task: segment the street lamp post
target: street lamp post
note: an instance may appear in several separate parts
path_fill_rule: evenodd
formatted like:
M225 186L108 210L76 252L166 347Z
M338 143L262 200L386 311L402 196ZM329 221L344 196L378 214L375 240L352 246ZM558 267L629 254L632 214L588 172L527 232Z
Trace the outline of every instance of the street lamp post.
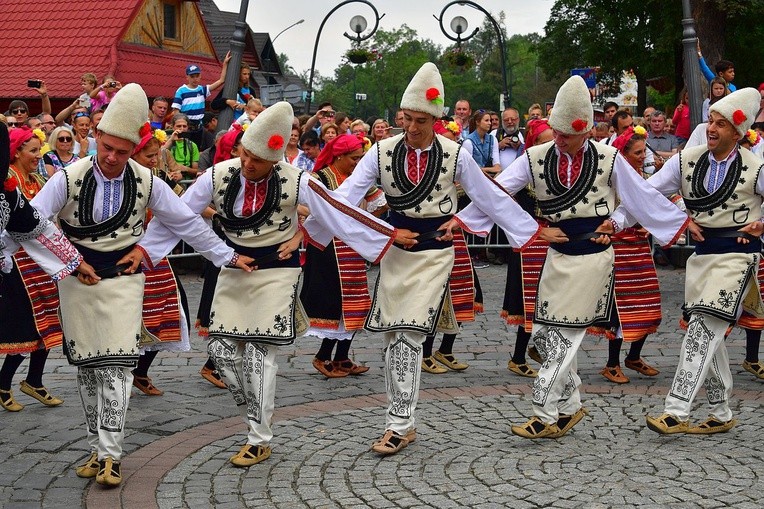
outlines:
M365 29L367 25L365 18L357 15L352 18L350 23L351 27L356 34L355 38L346 32L342 33L345 37L358 44L362 41L368 39L376 32L380 20L384 15L380 16L374 5L369 0L345 0L337 5L329 11L322 21L316 36L313 52L311 67L306 100L305 113L310 113L313 90L312 88L315 70L315 65L319 41L324 26L329 17L337 10L346 4L355 3L363 3L369 6L373 10L375 17L375 25L369 33L363 36L361 34Z
M245 45L245 39L248 28L246 21L249 0L241 0L239 15L235 24L235 29L231 39L231 59L229 62L226 74L223 95L224 99L235 99L238 87L240 71L240 66ZM220 113L218 117L218 130L228 130L234 119L234 110L227 106Z
M438 16L433 15L439 22L442 33L451 40L456 42L458 46L476 35L480 28L476 28L469 36L462 37L462 34L466 32L468 27L467 21L463 16L458 16L453 19L450 24L451 30L456 33L456 37L449 34L445 28L443 22L445 11L452 6L456 4L463 5L467 5L484 13L494 27L498 38L500 53L501 65L503 84L503 99L504 107L511 105L512 99L508 87L507 71L506 66L505 43L502 31L498 23L492 15L484 8L474 1L468 0L453 0L444 7Z
M683 65L684 81L688 91L690 112L691 131L702 121L702 91L700 83L697 78L700 74L699 63L697 55L697 37L694 25L694 21L689 0L682 0L683 16L682 22L683 28Z
M303 23L306 19L300 19L300 20L288 26L279 32L276 36L271 39L271 45L273 45L278 37L285 32L293 27Z

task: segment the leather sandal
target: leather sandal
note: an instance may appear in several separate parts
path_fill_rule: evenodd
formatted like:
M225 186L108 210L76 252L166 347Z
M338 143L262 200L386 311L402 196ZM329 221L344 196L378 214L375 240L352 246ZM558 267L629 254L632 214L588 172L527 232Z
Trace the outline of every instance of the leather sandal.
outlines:
M558 433L548 435L547 438L559 438L563 436L579 422L582 420L585 415L589 415L587 409L581 406L574 414L560 414L558 417L557 425L559 429Z
M710 416L706 421L687 430L687 433L692 434L710 434L726 432L733 428L737 423L736 418L725 422L718 419L712 416Z
M20 384L20 391L37 400L47 406L56 406L60 405L64 402L62 399L52 396L44 386L39 388L33 387L24 380Z
M527 363L519 364L516 363L510 359L507 365L507 369L516 374L524 377L535 378L538 374L537 370L536 370L531 367Z
M208 368L205 366L200 370L200 374L203 378L211 383L217 387L222 389L226 389L227 387L225 383L220 376L219 371Z
M625 359L624 363L625 367L636 371L646 376L654 376L659 375L660 371L646 363L642 358L635 360Z
M628 383L630 381L629 378L624 375L619 365L613 367L605 366L600 373L607 379L613 383L622 384Z
M139 389L140 391L149 396L159 396L163 395L163 391L160 390L154 386L150 377L144 377L135 375L133 371L133 386Z
M646 423L648 428L653 431L660 434L673 434L686 433L689 429L689 421L682 421L669 414L665 413L656 418L646 416Z
M448 369L441 366L436 363L433 357L427 357L422 359L421 369L429 373L436 374L442 374L448 372Z
M538 350L535 346L532 346L528 348L527 354L530 359L540 364L543 364L543 360Z
M400 435L393 431L388 429L382 437L376 442L372 444L371 451L384 455L391 455L396 453L405 448L411 441L405 436ZM414 429L414 437L416 437Z
M337 378L344 377L348 376L349 372L338 369L334 367L332 361L326 361L316 358L314 358L312 362L313 367L327 378Z
M742 365L745 370L751 373L755 376L760 379L764 379L764 367L760 361L750 362L744 361Z
M432 358L445 366L451 370L460 371L467 369L469 366L468 364L458 361L453 354L444 354L438 350L433 353Z
M353 376L357 376L367 372L370 368L367 366L357 364L352 361L348 359L343 361L332 361L333 370L341 371L347 372L348 375Z
M13 396L12 390L0 390L0 405L6 410L12 412L17 412L22 410L25 406L16 402Z
M269 458L271 454L271 449L269 446L261 445L255 445L245 444L237 454L230 458L230 462L235 466L243 468L249 467L265 460Z
M122 483L121 468L120 463L111 458L110 456L99 462L100 464L100 469L96 477L96 483L109 487L115 487Z
M91 454L83 464L77 467L75 471L77 476L81 478L92 478L97 476L101 468L99 461L98 462L97 452L92 452Z
M551 436L561 433L557 423L547 424L542 421L539 417L533 416L528 422L522 425L513 425L510 429L513 434L521 437L530 439L547 438L554 438Z

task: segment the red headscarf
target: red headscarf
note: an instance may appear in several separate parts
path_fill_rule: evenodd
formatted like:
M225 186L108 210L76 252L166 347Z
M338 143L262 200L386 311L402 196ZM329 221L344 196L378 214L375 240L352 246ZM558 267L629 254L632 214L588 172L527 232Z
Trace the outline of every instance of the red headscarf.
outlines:
M233 124L233 128L220 138L215 154L213 165L215 165L226 160L231 159L231 152L236 143L238 137L242 136L243 132L239 124Z
M629 126L626 130L613 141L612 146L620 152L622 152L629 141L635 134L633 126Z
M9 135L10 141L10 157L12 162L15 159L16 153L26 142L35 137L32 129L27 126L24 126L10 131Z
M363 147L363 142L358 136L347 134L342 134L327 143L321 151L316 160L313 171L318 171L329 165L337 157L357 150Z
M548 129L551 129L551 127L546 119L534 119L529 121L527 125L525 141L525 149L526 149L535 145L536 140L541 133Z
M134 149L133 155L137 154L144 148L147 143L153 136L153 131L151 127L150 123L146 122L141 128L139 132L141 139Z

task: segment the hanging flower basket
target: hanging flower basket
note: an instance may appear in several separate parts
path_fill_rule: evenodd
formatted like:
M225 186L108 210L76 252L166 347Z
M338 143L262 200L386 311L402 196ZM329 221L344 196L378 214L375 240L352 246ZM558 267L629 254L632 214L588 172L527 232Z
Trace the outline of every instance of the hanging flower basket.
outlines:
M376 59L376 55L372 52L365 48L359 47L357 48L353 48L347 51L345 55L350 62L354 64L363 64L375 59Z
M459 67L465 69L470 68L476 63L472 55L460 49L455 49L448 52L444 55L445 60L451 65L455 67Z

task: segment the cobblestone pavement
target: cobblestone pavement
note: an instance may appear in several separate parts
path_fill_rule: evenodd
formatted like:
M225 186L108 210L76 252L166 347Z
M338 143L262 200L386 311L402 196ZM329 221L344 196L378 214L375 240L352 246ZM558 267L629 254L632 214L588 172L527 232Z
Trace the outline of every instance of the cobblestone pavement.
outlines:
M657 377L647 378L625 370L632 383L616 387L598 375L608 353L605 339L588 336L578 357L585 404L591 415L560 440L527 441L509 434L509 424L524 422L530 415L530 380L515 376L505 369L514 345L514 335L499 317L506 267L492 267L479 271L486 298L486 311L476 322L466 325L454 348L457 356L471 364L469 370L438 375L423 374L417 441L394 457L381 458L368 452L369 444L381 435L384 425L384 388L380 337L361 333L354 342L353 357L373 368L362 377L326 380L309 365L318 343L304 338L280 353L272 458L249 469L236 469L226 462L245 441L245 428L228 393L202 380L197 373L206 359L204 339L193 337L194 352L159 354L149 374L165 393L162 397L147 397L134 391L128 416L122 488L109 491L76 476L73 469L87 454L84 425L75 384L75 370L66 364L59 349L51 353L45 381L53 393L67 400L61 407L45 408L16 390L17 401L28 406L19 413L0 412L0 508L124 507L139 508L256 508L519 507L760 507L763 437L759 424L764 402L761 383L742 369L745 338L737 329L728 340L735 381L732 409L741 423L729 433L711 436L659 436L644 428L644 414L659 414L673 374L682 334L678 327L684 270L659 271L664 295L664 321L658 333L649 338L643 355L662 370ZM194 314L202 280L193 272L183 276ZM692 417L697 420L707 417L702 392ZM14 383L21 381L25 364Z

